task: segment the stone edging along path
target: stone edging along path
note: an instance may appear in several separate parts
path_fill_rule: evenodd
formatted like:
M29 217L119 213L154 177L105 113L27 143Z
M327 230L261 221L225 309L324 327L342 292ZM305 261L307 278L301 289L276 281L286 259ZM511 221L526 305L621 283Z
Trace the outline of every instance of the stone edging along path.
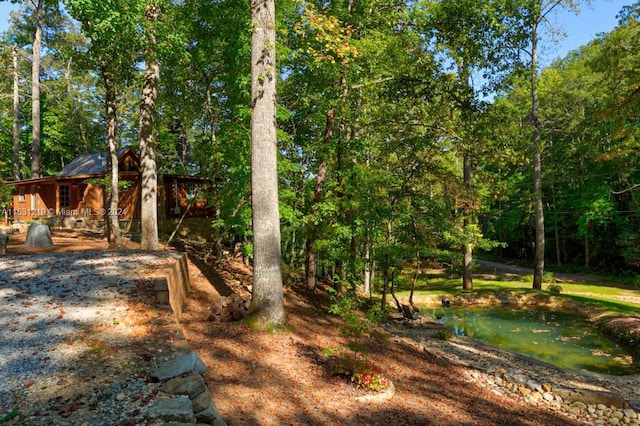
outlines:
M217 425L225 424L217 412L202 378L198 379L200 367L176 373L176 377L147 373L160 365L177 363L176 357L200 366L183 339L174 310L182 306L175 294L186 294L189 286L186 255L173 252L97 251L4 256L0 264L0 342L0 423L39 425L114 425L147 424L163 420L165 399L190 404L190 416Z
M442 331L442 326L438 322L423 323L414 325L384 324L383 329L393 334L397 343L411 346L418 350L448 361L464 369L458 380L478 383L498 394L511 396L522 400L529 404L543 406L560 412L574 419L593 424L626 424L634 426L639 425L640 401L639 376L626 376L622 377L587 375L566 371L539 361L495 348L485 346L464 336L454 336L447 341L432 337L438 331Z
M414 324L387 324L382 327L394 335L397 341L411 346L466 368L462 379L471 382L478 382L500 394L509 394L532 404L541 405L560 411L573 418L595 424L619 424L640 425L640 375L614 376L581 373L564 370L530 358L484 345L465 336L454 336L448 341L430 337L445 329L434 320L422 319ZM635 317L619 317L564 298L537 292L520 292L502 291L477 294L465 294L457 296L448 296L454 304L502 304L540 306L556 309L578 311L609 335L624 342L633 341L632 350L639 354L640 319ZM420 305L441 305L441 296L420 296L415 302Z
M161 422L165 424L173 422L191 424L197 422L217 426L224 426L225 423L216 408L208 388L201 374L207 368L194 351L187 354L168 361L151 374L152 378L163 382L161 388L169 397L157 399L147 410L147 419L153 423Z

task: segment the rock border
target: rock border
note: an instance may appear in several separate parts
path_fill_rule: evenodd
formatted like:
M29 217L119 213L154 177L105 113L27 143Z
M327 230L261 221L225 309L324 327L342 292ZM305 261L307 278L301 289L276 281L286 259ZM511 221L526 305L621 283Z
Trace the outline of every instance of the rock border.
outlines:
M212 399L211 394L201 374L207 368L195 352L191 352L185 355L175 358L162 365L151 374L151 378L163 382L161 389L166 395L157 399L147 410L147 419L152 423L180 423L187 424L204 423L216 426L225 426L226 424L218 412Z
M357 402L366 403L378 403L383 402L389 400L394 397L396 392L394 384L389 379L388 386L384 389L374 394L369 394L361 396L355 398Z
M545 382L541 382L518 370L479 365L467 362L429 345L428 340L417 341L411 338L394 336L396 342L406 344L422 352L426 352L435 357L443 359L465 368L462 379L470 383L476 383L498 394L514 397L533 405L541 405L563 413L574 419L590 421L597 425L614 425L621 424L633 426L640 426L640 406L633 406L621 395L615 392L578 388L573 388L558 386Z
M426 295L417 297L415 303L419 305L432 305L437 306L441 305L441 298L445 296L450 299L452 304L459 305L499 305L532 306L563 310L580 314L601 331L629 349L635 357L640 357L640 318L633 316L622 316L613 314L598 306L582 303L562 297L536 291L518 291L503 290L499 291L483 291L476 293L465 293L457 295Z

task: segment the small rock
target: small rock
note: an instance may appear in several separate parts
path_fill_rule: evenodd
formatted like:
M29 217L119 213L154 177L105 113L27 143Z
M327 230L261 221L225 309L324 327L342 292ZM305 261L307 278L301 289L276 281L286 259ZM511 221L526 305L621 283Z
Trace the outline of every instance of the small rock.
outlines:
M154 404L149 407L147 413L147 418L151 421L175 422L192 423L194 422L194 415L191 401L189 398L181 396L181 397L162 399L157 400Z
M624 412L620 410L617 410L612 413L612 417L620 419L624 418Z
M509 373L504 376L508 381L520 385L526 385L529 380L530 379L526 376L522 374L518 373Z
M210 393L208 389L207 389L199 395L192 399L193 410L196 412L200 412L206 409L212 403L212 399Z
M586 389L558 388L554 388L554 393L562 397L566 401L572 402L579 401L588 404L596 404L605 403L616 406L623 406L624 398L616 393L604 391L598 391Z
M518 391L522 396L526 396L529 395L532 391L528 387L524 386L520 386L518 387Z
M540 393L543 393L544 391L541 384L538 382L534 380L528 380L527 382L527 386L532 390L536 391Z
M198 422L206 423L211 424L215 426L227 426L218 412L212 400L210 404L205 410L199 412L195 415Z
M161 381L180 376L184 374L193 373L201 374L206 368L206 367L200 358L193 352L192 352L180 357L172 359L161 366L151 374L151 377Z
M549 406L556 408L560 408L561 407L561 403L555 400L551 400L553 401L549 401Z
M628 409L630 408L623 410L625 417L631 419L636 419L638 418L638 414L632 409Z
M175 377L163 384L162 389L164 392L175 395L187 395L192 399L204 392L207 388L203 378L198 374L193 374L183 377Z
M577 416L578 414L579 416L582 412L580 408L575 406L573 406L568 408L568 412Z

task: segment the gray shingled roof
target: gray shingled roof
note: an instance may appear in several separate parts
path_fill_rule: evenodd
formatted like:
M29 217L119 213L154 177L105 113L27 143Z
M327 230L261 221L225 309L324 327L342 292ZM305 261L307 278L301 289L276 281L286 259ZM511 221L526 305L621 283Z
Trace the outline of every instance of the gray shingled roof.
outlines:
M90 154L82 155L76 158L57 174L58 177L68 177L80 175L100 175L106 172L107 153L103 152L96 152ZM128 147L118 149L118 158L122 155L127 148Z

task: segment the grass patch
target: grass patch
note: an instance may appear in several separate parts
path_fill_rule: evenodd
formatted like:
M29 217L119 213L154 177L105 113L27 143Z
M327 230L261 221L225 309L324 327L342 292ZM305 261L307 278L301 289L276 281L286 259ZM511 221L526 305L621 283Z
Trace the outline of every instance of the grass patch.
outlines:
M553 291L553 283L545 283L542 291L557 297L570 299L581 303L595 305L609 312L621 315L640 315L640 290L589 283L573 283L563 282L561 294ZM416 284L414 298L438 298L444 295L452 297L464 294L468 295L470 291L463 291L460 278L449 278L440 274L433 276L423 275ZM479 296L493 292L509 291L528 292L537 292L541 291L532 289L532 283L514 279L505 280L503 276L498 275L496 279L474 279L471 293L475 293ZM410 290L401 286L396 288L395 294L400 297L408 297Z
M450 332L443 330L432 333L429 337L440 340L447 341L451 340L452 336Z

